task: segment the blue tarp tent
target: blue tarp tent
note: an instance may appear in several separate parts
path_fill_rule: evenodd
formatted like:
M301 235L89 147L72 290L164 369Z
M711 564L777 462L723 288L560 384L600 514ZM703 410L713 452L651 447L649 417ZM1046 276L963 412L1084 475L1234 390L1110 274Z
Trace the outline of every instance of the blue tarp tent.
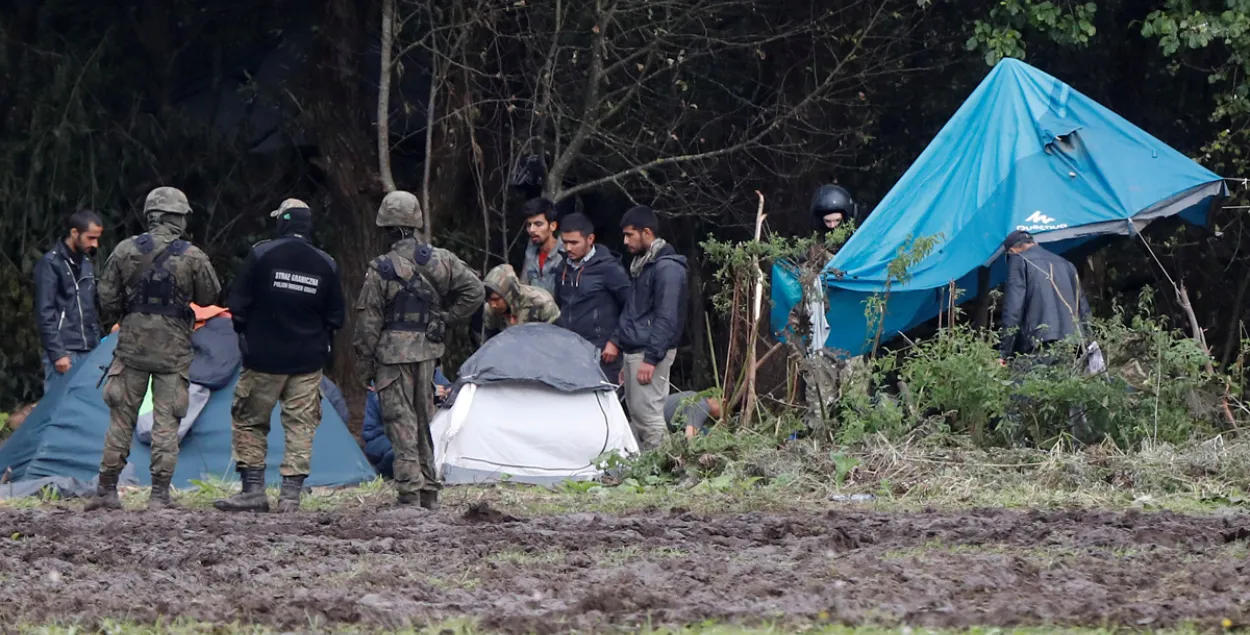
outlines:
M111 362L117 338L109 335L95 351L66 375L56 380L31 415L0 448L0 472L11 467L11 481L29 481L49 477L66 477L88 482L96 476L109 420L108 410L102 399L103 387L97 387L105 369ZM192 481L213 477L236 480L231 449L231 407L238 372L224 389L215 391L182 442L172 485L179 488L193 487ZM321 424L314 438L311 472L306 482L307 486L338 486L354 484L375 478L376 474L334 408L323 398ZM269 440L269 456L266 478L271 483L276 482L284 443L278 408L274 409ZM147 445L134 441L129 459L140 485L150 485L150 451Z
M1000 244L1012 230L1026 229L1052 250L1061 253L1103 234L1134 234L1152 220L1177 215L1192 223L1204 224L1216 198L1227 194L1223 179L1062 82L1022 62L1006 58L992 70L822 272L828 289L830 335L826 342L829 348L859 354L871 346L864 301L887 288L889 266L910 238L940 237L930 255L908 270L912 277L904 284L891 284L884 329L884 340L935 317L948 301L949 282L958 283L960 303L977 297L977 269L983 265L991 266L991 284L998 284L1006 274Z

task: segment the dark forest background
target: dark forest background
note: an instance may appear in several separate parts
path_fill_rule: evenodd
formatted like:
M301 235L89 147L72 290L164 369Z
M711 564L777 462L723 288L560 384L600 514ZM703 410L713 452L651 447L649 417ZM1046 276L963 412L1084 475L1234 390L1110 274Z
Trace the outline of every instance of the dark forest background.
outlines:
M415 191L426 206L433 239L481 271L505 259L519 265L525 242L515 210L522 201L505 184L518 157L539 153L549 165L547 195L587 212L600 228L600 242L618 247L618 216L634 202L661 210L671 242L692 259L697 297L710 298L712 273L697 244L711 234L723 239L750 238L759 190L767 198L770 231L786 234L808 230L805 208L812 188L828 181L844 185L868 209L886 192L999 58L1017 56L1068 83L1227 178L1249 176L1250 0L969 1L965 0L427 0L131 1L11 0L0 7L0 372L0 409L37 399L41 390L40 349L31 310L33 264L62 233L62 218L77 208L97 209L107 221L101 258L116 241L142 230L141 201L155 185L183 188L195 209L190 231L227 285L251 245L272 232L267 212L286 196L313 204L318 242L339 260L353 301L367 261L385 247L372 221L381 195L392 186ZM1240 352L1250 267L1243 184L1232 184L1233 195L1211 231L1177 227L1152 232L1151 243L1171 275L1185 282L1218 363L1233 364ZM1139 242L1121 241L1079 263L1099 307L1128 302L1146 285L1170 288ZM692 302L687 354L679 355L678 386L703 388L713 381L707 336L725 337L709 302ZM347 332L340 339L334 377L359 401ZM1188 323L1171 293L1159 293L1157 309L1181 326Z

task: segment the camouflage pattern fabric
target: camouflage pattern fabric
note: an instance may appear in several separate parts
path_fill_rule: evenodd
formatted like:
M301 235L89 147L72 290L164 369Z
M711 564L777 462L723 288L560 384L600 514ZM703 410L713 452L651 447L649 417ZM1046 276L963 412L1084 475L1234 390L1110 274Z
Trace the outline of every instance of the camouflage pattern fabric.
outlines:
M839 402L852 391L865 390L868 374L862 357L839 359L825 350L821 350L803 359L800 364L800 372L804 381L807 406L806 422L809 427L836 422Z
M276 404L282 403L281 420L285 439L283 460L280 466L280 476L307 476L310 472L312 443L322 415L320 386L322 377L321 371L296 375L279 375L262 373L244 368L236 386L232 408L233 442L234 459L239 469L265 469L272 412Z
M384 364L407 364L436 360L444 354L445 342L431 341L426 332L385 329L387 308L397 295L405 289L403 281L384 279L378 271L378 259L368 268L356 306L357 316L353 345L358 357L359 378L366 387L374 380L377 367ZM468 321L484 301L484 289L476 274L449 250L435 248L428 262L423 265L416 264L417 241L411 237L394 244L387 255L401 276L422 275L432 285L442 301L441 306L432 309L444 326ZM437 328L433 321L429 327Z
M496 312L486 307L483 318L484 330L488 333L496 333L514 325L538 322L555 323L560 316L560 310L552 296L548 291L540 287L521 283L510 264L502 264L489 271L484 281L484 287L499 294L510 306L507 314Z
M186 370L174 373L155 373L130 366L121 359L115 359L106 374L103 399L110 410L110 419L100 469L102 474L120 474L128 458L138 414L151 382L153 410L153 425L151 439L151 473L153 477L172 478L179 451L178 425L187 412L189 400L189 378Z
M384 430L394 449L394 478L398 493L402 495L441 489L434 462L434 450L430 425L434 402L433 385L435 362L431 360L413 364L379 366L375 388L379 401Z
M138 246L137 236L124 241L110 254L97 281L97 293L104 323L121 321L115 357L133 368L158 373L180 373L189 368L193 355L191 339L194 321L177 317L126 312L130 290L125 288L126 282L141 264L143 255ZM208 258L201 250L193 246L184 253L170 257L167 266L175 278L178 300L205 306L216 304L221 290L219 281ZM155 249L161 249L181 236L183 230L170 224L157 224L148 232L155 242Z
M421 230L424 226L424 217L417 198L413 193L398 190L389 193L385 196L379 207L376 218L376 224L380 227L400 227Z
M153 189L145 199L144 212L150 212L154 211L184 215L189 215L192 211L185 193L173 187L164 186Z

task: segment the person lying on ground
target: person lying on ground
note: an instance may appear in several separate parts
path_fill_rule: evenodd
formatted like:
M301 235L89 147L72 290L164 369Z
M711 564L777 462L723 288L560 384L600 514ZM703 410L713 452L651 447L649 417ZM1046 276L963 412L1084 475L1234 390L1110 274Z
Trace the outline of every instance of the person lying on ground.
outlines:
M691 391L683 391L670 394L665 400L664 415L670 432L676 432L683 429L687 439L692 439L698 434L707 432L706 426L710 417L714 422L722 417L721 400L714 397L700 397L698 393Z
M510 264L501 264L492 269L487 275L483 283L485 287L487 300L483 321L486 340L506 329L520 324L541 322L555 323L560 316L560 311L551 294L542 288L521 283Z

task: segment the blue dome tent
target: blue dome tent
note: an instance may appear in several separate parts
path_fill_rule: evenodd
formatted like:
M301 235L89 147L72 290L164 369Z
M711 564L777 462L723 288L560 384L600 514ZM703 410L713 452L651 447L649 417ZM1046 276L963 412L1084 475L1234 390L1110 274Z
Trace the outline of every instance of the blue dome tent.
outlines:
M1007 58L996 65L822 272L828 297L829 348L853 354L865 353L873 344L864 302L889 288L883 340L935 318L949 301L949 283L956 282L961 303L978 297L978 269L988 266L990 285L999 284L1006 274L1000 244L1012 230L1024 229L1059 254L1106 234L1133 235L1154 220L1174 216L1203 225L1216 200L1227 193L1223 179L1064 83L1021 61ZM890 282L888 267L910 239L937 238L934 249L911 269L906 283ZM773 330L785 328L782 319L797 302L797 284L784 280L774 282Z
M0 448L0 472L8 471L12 485L54 478L58 487L72 492L96 477L110 416L102 398L101 376L112 360L117 337L111 336L65 376L58 378L29 417ZM194 487L193 481L214 478L236 480L232 456L231 404L239 372L237 366L229 383L212 394L182 442L172 485L178 488ZM377 476L335 409L323 397L322 422L315 435L308 486L345 486L373 479ZM269 438L269 456L266 479L276 483L284 442L278 407L274 410ZM128 460L138 485L150 485L150 446L135 440ZM13 495L25 488L7 486Z

